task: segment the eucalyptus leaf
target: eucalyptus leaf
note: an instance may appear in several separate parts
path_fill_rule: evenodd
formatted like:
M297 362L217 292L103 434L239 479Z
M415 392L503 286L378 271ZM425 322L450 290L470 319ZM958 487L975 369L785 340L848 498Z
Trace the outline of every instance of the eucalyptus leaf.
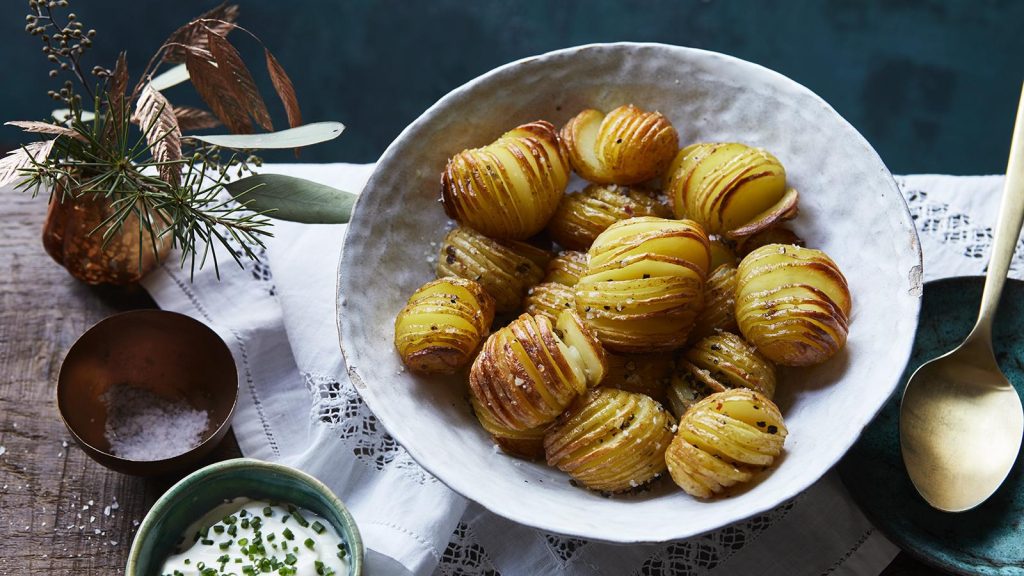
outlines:
M318 122L280 131L260 134L191 135L188 137L218 146L235 149L281 149L296 148L315 144L331 140L339 136L345 128L343 124L336 122Z
M266 216L276 219L311 224L339 224L348 222L357 195L304 179L275 174L257 174L228 183L224 186L232 196L253 211L262 212L266 211Z
M66 124L71 119L71 110L67 108L54 109L51 114L53 118L59 122ZM87 122L93 120L95 117L95 113L88 111L81 111L81 122Z
M191 78L185 64L179 64L155 77L150 82L151 86L156 90L161 91L187 81Z

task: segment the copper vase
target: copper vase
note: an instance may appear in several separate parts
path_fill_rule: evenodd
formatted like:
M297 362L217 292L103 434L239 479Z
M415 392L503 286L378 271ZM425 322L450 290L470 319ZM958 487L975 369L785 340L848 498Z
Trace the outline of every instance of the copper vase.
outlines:
M111 284L122 285L135 283L155 268L168 253L170 246L169 235L157 240L156 250L148 231L140 230L138 214L131 214L117 232L105 242L103 235L106 225L100 225L116 211L109 199L100 194L62 194L62 184L58 183L51 198L42 236L44 248L50 256L76 278L88 284Z

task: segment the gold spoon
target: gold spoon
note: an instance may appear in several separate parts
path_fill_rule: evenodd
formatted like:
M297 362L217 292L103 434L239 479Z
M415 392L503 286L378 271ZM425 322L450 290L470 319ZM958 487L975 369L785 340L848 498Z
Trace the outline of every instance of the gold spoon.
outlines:
M921 366L908 381L902 400L900 414L900 436L903 459L914 486L932 507L949 512L965 511L983 503L1002 484L1018 456L1024 432L1024 411L1018 394L1000 370L994 355L991 340L992 324L1024 218L1024 93L1023 89L1012 140L1002 200L977 323L963 343L952 351Z

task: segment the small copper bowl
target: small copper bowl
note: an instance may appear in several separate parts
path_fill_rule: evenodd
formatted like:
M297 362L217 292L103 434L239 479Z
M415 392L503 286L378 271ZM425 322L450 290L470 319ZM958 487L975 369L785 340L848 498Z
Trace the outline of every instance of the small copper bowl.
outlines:
M158 310L139 310L118 314L104 319L85 332L70 349L61 367L57 387L58 410L69 431L88 455L106 467L122 473L144 476L162 475L195 466L218 445L229 429L238 394L237 372L231 353L221 338L205 324L182 314ZM160 397L188 403L194 409L208 411L209 423L198 446L177 456L159 460L136 461L115 456L105 435L108 408L103 395L114 385L129 385L143 388Z

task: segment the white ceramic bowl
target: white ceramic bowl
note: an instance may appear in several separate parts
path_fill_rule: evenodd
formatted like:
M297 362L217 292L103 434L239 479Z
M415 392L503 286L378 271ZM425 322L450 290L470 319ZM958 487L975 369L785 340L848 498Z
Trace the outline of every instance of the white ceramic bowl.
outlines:
M565 535L615 542L657 542L689 537L730 524L779 505L814 483L842 457L896 386L909 355L920 305L921 259L916 233L906 206L889 172L863 137L813 92L772 71L722 54L672 46L628 43L577 47L515 62L493 70L445 96L402 132L384 154L357 203L340 266L338 312L342 348L352 380L376 416L422 466L460 494L513 521ZM790 431L783 456L771 472L741 494L708 502L695 500L665 480L647 494L609 498L571 486L567 476L555 469L511 458L496 451L468 408L465 378L427 379L405 372L393 347L393 319L416 288L434 277L433 267L447 221L439 202L439 178L448 157L463 149L484 145L518 124L542 118L559 125L585 107L607 110L626 102L665 113L679 131L682 145L700 141L739 141L770 149L786 167L789 182L801 192L799 217L791 225L809 244L830 254L848 277L854 303L849 341L843 351L822 366L785 372L777 398Z

